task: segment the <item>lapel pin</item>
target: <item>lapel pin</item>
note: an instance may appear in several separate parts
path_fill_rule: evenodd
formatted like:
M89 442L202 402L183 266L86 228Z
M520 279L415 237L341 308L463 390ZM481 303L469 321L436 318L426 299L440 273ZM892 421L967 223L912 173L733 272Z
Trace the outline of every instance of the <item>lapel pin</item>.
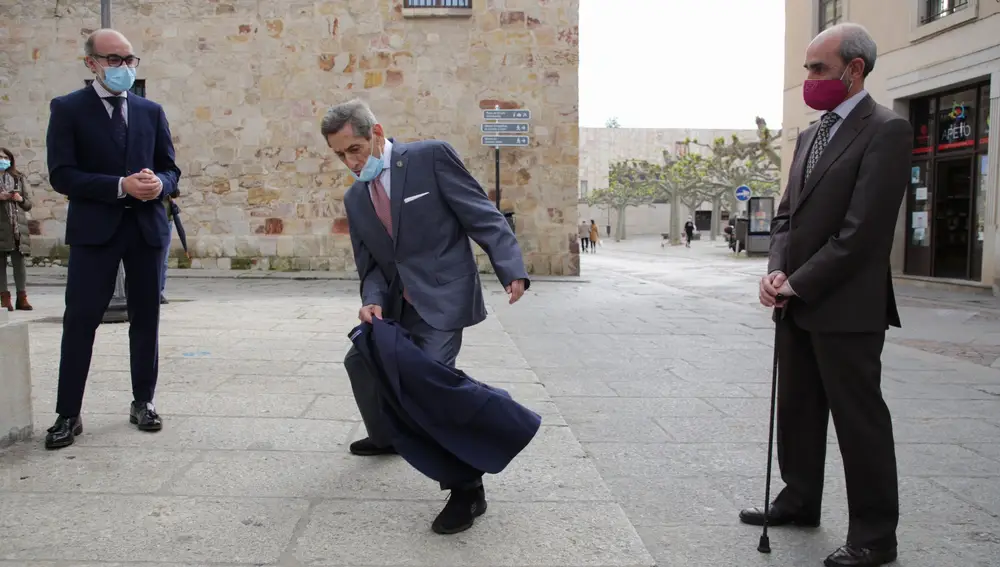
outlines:
M397 167L401 167L403 166L403 162L401 161L397 161L396 164Z

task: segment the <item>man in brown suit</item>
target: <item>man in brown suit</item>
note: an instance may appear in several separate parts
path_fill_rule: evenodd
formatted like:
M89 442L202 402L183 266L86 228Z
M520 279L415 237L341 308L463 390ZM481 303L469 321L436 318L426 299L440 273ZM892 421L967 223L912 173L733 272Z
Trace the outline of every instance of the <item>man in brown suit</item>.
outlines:
M896 463L890 414L880 392L881 356L887 327L900 325L891 282L889 258L897 216L907 186L913 135L909 122L876 102L865 92L864 81L875 65L876 45L864 27L845 23L822 32L807 48L805 66L809 75L803 89L806 104L827 113L798 136L788 183L772 226L768 274L761 279L759 296L763 306L780 308L776 313L779 380L777 396L777 432L778 462L785 487L770 505L770 525L819 526L829 415L831 411L844 463L849 507L849 525L846 543L825 559L825 566L869 567L891 563L897 556L896 530L899 516ZM764 510L750 507L739 514L742 522L760 526Z

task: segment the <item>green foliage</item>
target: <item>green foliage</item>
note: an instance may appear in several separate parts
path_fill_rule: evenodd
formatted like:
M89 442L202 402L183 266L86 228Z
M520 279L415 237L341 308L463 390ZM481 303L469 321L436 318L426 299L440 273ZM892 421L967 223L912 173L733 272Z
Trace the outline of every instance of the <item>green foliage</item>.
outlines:
M708 144L693 143L708 149L709 153L705 167L705 185L708 189L706 195L715 200L725 200L731 210L735 210L737 206L734 193L735 189L743 184L750 187L754 196L763 196L774 195L780 191L780 157L775 146L780 133L775 133L768 129L764 120L758 117L758 139L753 141L743 141L734 135L729 139L719 138Z
M595 205L620 211L628 207L652 204L654 194L654 187L651 181L649 171L641 160L627 160L612 163L609 170L609 188L591 191L587 196L587 200L590 205Z

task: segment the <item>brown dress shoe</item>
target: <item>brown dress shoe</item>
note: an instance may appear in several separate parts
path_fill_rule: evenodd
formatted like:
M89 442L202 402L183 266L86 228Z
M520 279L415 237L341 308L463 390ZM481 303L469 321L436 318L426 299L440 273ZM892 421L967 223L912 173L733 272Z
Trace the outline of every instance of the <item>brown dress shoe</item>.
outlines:
M16 310L23 310L30 311L34 309L29 303L27 299L26 292L17 292L17 296L15 306Z
M0 292L0 309L6 309L13 312L14 308L11 302L11 296L9 292L3 291L5 292Z

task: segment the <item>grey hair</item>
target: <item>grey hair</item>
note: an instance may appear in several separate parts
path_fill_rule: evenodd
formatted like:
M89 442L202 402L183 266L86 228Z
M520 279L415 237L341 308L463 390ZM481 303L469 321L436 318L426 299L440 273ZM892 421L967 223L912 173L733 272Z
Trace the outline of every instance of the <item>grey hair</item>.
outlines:
M321 133L325 138L342 130L346 125L350 124L355 135L369 139L372 135L372 130L377 121L375 115L367 104L358 98L333 106L327 111L321 123Z
M871 73L875 66L877 55L877 44L866 28L860 24L850 23L843 23L830 28L822 33L838 34L841 38L840 49L840 56L845 64L859 57L864 63L863 77L867 77Z

